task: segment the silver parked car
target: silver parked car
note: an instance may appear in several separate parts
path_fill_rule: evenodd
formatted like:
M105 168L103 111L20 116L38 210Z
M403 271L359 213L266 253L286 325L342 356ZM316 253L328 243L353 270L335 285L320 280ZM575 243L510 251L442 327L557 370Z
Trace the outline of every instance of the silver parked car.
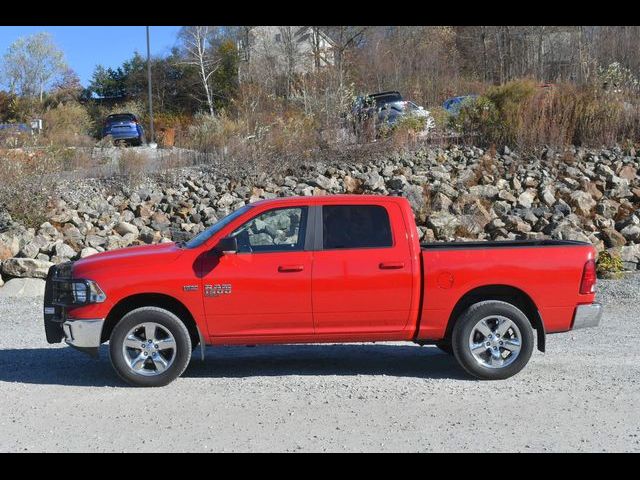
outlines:
M396 91L389 91L363 96L357 97L353 105L352 110L353 126L356 133L361 130L364 123L373 120L377 133L383 125L392 126L396 124L400 118L410 115L419 117L423 117L427 119L425 123L425 131L432 130L435 126L435 122L429 111L411 101L404 100L401 94Z

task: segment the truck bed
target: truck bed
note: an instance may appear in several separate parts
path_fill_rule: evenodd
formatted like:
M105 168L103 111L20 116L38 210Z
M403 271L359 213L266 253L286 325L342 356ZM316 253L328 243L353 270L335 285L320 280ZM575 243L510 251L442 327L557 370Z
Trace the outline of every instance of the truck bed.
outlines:
M517 240L513 241L441 242L421 244L422 267L424 276L422 316L420 338L436 338L443 333L458 299L479 288L501 289L506 286L525 295L538 308L548 333L570 330L576 304L593 302L592 295L580 295L579 289L585 263L595 258L595 249L590 243L565 240Z

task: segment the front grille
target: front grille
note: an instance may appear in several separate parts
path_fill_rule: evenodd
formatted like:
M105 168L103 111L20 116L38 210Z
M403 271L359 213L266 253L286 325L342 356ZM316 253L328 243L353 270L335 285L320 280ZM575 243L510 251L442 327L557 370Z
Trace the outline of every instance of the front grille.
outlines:
M60 306L68 305L73 303L72 284L70 281L72 277L73 262L65 262L51 268L47 280L47 289L50 290L50 294L46 300L48 300L49 305Z
M60 280L54 279L52 283L52 304L61 306L68 305L72 304L74 299L72 289L72 283L67 280Z
M46 281L44 299L44 321L46 338L49 343L59 343L64 336L62 325L64 318L64 312L63 308L54 304L54 301L55 279L60 276L60 265L53 265L49 270ZM66 273L63 270L62 274Z

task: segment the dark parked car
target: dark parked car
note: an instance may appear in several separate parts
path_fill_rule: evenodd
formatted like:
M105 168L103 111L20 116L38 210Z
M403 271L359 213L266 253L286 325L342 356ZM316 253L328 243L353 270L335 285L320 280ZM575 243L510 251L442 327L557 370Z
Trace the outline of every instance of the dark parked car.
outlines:
M122 141L136 145L142 145L145 141L145 136L143 128L135 115L128 113L120 113L118 114L112 114L107 117L103 129L103 137L111 136L114 141Z

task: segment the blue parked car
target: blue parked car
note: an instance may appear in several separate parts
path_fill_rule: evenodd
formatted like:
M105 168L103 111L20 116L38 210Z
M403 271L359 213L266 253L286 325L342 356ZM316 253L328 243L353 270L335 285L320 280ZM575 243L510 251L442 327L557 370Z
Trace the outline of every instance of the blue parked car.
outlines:
M8 123L0 124L0 131L5 131L11 133L31 133L31 128L26 124Z
M444 109L448 113L453 116L457 116L460 112L461 107L465 104L473 102L478 98L478 95L467 95L465 96L461 96L450 98L444 101L442 105Z
M114 141L121 141L139 146L145 143L145 136L143 128L135 115L128 113L121 113L117 114L112 114L107 117L103 129L103 138L110 135Z

